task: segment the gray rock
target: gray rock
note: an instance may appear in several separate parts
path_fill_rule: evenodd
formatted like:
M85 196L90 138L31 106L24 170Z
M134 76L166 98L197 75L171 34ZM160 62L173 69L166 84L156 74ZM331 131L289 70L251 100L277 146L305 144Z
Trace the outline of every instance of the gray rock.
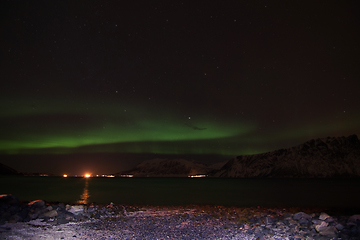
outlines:
M18 214L16 214L10 217L8 222L13 223L19 222L23 220L23 218Z
M68 220L64 218L61 218L57 220L57 223L60 224L64 224L69 223L69 220Z
M92 213L96 211L98 209L94 206L91 206L87 208L87 212L90 213Z
M299 224L303 226L306 225L310 224L310 221L309 220L305 218L301 218L298 222Z
M337 231L335 227L333 226L330 226L322 228L320 232L319 233L324 236L331 237L336 237L337 233Z
M75 215L71 213L64 210L65 211L60 211L59 209L57 218L59 219L63 219L69 222L70 221L74 221L75 219Z
M330 223L334 222L334 219L331 217L327 218L326 218L325 222Z
M76 215L77 215L84 212L84 206L82 205L73 205L75 206L71 206L68 210L70 212Z
M32 208L41 208L45 207L45 202L42 200L35 200L33 201L29 203L28 202L28 206L30 206Z
M316 219L312 219L312 223L316 224L314 225L321 224L323 221Z
M26 206L26 208L22 208L21 211L20 210L17 214L23 219L21 220L26 222L30 220L29 214L29 210Z
M35 213L30 213L29 216L30 220L34 220L37 219L38 215L39 217L39 212L33 212Z
M312 219L311 216L303 212L299 212L295 214L294 213L293 219L296 220L300 220L302 218L310 220Z
M49 211L53 210L53 207L52 206L48 206L44 209L47 211Z
M329 224L324 221L322 221L322 222L315 225L315 228L317 232L321 232L323 229L327 228L328 225Z
M12 215L11 214L10 212L5 212L1 214L0 219L1 221L2 219L2 222L8 221Z
M360 215L352 215L348 220L348 222L350 222L357 223L355 222L360 221Z
M52 218L57 216L58 214L59 213L55 210L53 210L49 211L42 214L46 217Z
M336 227L335 228L340 231L344 229L344 226L342 224L338 224L334 226Z
M324 221L325 220L328 218L329 218L331 217L327 214L323 212L322 212L319 217L319 219Z
M11 213L12 215L20 211L21 210L21 206L19 205L10 205L10 207L8 207L7 211Z
M49 223L45 222L43 222L43 219L37 219L29 221L29 223L27 224L34 226L51 226Z
M265 219L265 223L266 225L274 223L274 222L273 218L269 217L266 217Z

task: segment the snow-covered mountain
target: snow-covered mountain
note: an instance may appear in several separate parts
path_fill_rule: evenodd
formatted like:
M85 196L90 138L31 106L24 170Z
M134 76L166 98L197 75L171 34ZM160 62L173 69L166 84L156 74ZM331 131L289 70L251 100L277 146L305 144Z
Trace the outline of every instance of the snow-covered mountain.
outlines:
M123 174L130 174L136 177L186 177L190 175L195 175L206 174L214 169L203 164L198 163L182 159L173 159L175 160L161 159L157 158L157 159L148 160L144 161L137 165L134 169L120 173Z
M348 137L330 137L322 139L314 139L294 147L261 154L239 156L231 160L220 169L212 174L213 177L237 177L241 178L264 177L313 177L317 178L328 177L360 177L360 141L356 135L352 135Z

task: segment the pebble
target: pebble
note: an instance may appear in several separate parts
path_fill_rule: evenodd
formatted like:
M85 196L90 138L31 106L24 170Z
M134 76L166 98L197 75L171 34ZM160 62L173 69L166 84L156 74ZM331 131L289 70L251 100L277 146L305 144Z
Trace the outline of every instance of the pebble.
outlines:
M0 238L4 239L13 237L17 239L36 239L37 235L52 234L60 239L74 238L79 239L246 239L271 240L284 239L290 240L301 239L315 240L326 239L339 239L353 240L360 239L360 215L332 215L325 212L310 212L300 211L296 212L292 209L245 208L217 206L177 206L173 207L139 206L131 206L117 205L112 203L106 206L93 205L76 205L52 204L39 200L26 204L21 204L13 197L7 197L8 201L0 199ZM26 226L31 227L31 231L22 231Z

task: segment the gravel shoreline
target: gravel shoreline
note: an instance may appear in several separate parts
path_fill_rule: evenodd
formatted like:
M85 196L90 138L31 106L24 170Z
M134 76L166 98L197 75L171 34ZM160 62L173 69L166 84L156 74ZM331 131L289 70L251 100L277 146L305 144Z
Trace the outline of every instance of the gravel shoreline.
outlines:
M25 204L19 204L15 201L5 201L0 199L0 239L108 239L253 239L263 240L268 239L287 239L291 240L300 239L360 239L360 216L354 213L328 212L324 209L274 208L248 208L217 206L203 206L199 205L183 206L130 206L110 204L106 206L92 204L88 205L65 205L61 203L46 203L40 200ZM26 217L21 219L21 213ZM17 213L13 210L17 208Z

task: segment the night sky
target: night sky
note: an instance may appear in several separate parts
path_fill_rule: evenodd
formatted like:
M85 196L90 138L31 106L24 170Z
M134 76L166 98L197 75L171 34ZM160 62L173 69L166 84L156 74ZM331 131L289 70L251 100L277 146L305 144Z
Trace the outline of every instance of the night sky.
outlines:
M355 1L124 1L11 1L0 2L0 61L0 162L20 171L81 174L85 171L96 173L111 173L127 170L141 161L157 157L172 159L181 158L209 163L228 160L238 155L260 153L297 145L313 138L360 135L360 31L359 10Z

